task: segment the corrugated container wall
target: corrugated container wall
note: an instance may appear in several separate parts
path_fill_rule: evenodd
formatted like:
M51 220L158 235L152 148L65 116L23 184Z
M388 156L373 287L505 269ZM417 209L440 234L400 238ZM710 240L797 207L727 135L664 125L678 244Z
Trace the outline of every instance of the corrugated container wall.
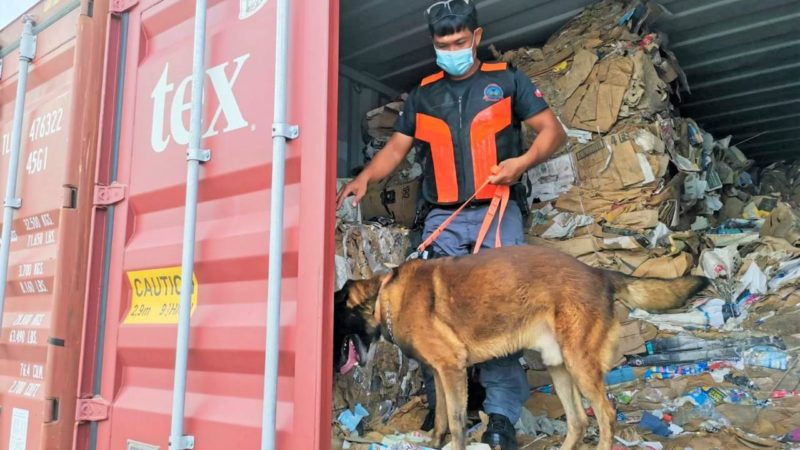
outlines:
M363 82L358 81L359 77L355 74L352 78L340 73L339 79L338 132L338 148L337 177L352 177L352 170L364 164L364 157L363 150L366 144L363 129L364 118L367 112L394 99L399 94L391 90L384 90L380 91L367 85Z
M81 395L94 395L111 405L110 418L79 428L76 448L121 449L167 448L175 355L190 101L194 6L192 1L135 0L115 2L110 26L98 181L124 193L123 200L98 213L92 236L92 256ZM185 425L200 449L258 449L261 441L272 154L276 2L264 0L208 1L203 143L213 156L201 167ZM300 126L300 137L288 143L278 394L278 449L324 449L330 447L331 343L338 44L338 1L292 0L290 13L289 122Z
M36 49L28 74L22 129L21 149L16 192L22 206L14 212L0 351L0 448L15 450L46 450L71 448L76 414L76 392L89 244L89 228L93 207L93 187L107 15L103 2L54 0L40 3L28 12L35 24ZM19 19L0 32L2 71L0 75L0 133L2 137L2 157L0 161L0 185L5 186L10 158L16 91L19 80L19 40L23 27Z

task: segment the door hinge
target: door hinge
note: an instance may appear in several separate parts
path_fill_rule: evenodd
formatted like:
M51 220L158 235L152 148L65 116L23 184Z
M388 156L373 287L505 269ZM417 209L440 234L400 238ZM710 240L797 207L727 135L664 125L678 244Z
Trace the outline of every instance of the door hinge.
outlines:
M109 9L111 13L119 14L124 12L132 8L138 4L140 0L112 0Z
M100 207L105 207L113 205L123 200L126 196L127 185L121 184L113 183L110 185L106 185L96 184L94 192L94 205Z
M110 408L110 402L99 396L96 396L92 398L78 399L76 415L76 419L81 422L97 422L107 420L109 416Z

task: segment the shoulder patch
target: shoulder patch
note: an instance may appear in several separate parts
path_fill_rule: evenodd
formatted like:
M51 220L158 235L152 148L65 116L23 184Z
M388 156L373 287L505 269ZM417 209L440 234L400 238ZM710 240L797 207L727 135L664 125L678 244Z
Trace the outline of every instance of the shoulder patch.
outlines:
M442 71L435 73L426 77L421 80L420 86L425 86L436 82L443 78L444 78L444 73L445 72Z
M483 63L481 66L481 70L485 72L503 71L508 68L508 63L504 62L499 62L497 63Z

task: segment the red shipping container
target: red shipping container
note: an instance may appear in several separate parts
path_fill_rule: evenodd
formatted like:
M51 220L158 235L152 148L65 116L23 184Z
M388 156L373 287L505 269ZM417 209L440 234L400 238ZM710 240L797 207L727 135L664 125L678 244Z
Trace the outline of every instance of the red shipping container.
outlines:
M88 240L93 207L93 186L105 44L107 9L102 2L53 0L40 3L27 12L33 17L36 48L28 73L22 128L16 196L21 199L21 208L14 211L0 349L0 448L16 450L46 450L71 448L73 442L81 332L89 248ZM10 157L17 85L20 79L19 42L24 25L18 19L0 32L0 134L2 138L2 155L0 159L0 185L5 189Z

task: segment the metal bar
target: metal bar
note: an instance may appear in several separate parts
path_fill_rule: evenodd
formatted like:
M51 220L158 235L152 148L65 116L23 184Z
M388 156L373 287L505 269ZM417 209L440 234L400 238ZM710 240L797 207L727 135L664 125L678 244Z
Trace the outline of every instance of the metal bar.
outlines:
M534 31L545 29L554 25L561 24L582 11L582 7L554 16L550 17L522 27L486 39L481 42L479 49L485 49L492 44L500 42L503 40L517 37L526 33L530 33ZM433 58L422 60L412 64L406 65L401 68L381 75L377 78L380 80L385 80L432 65L436 60ZM360 54L367 50L380 47L377 43L356 53ZM395 35L391 40L394 40L399 36ZM423 26L423 30L427 30L427 26ZM348 58L354 57L349 55Z
M757 70L747 71L737 71L736 75L723 78L717 78L701 83L693 84L692 87L695 90L726 83L745 79L796 68L800 67L800 63L796 62L779 66L774 66Z
M192 78L192 99L190 115L190 139L187 154L187 169L181 276L181 291L175 364L169 450L181 450L195 447L193 436L184 436L184 420L191 312L191 300L194 288L193 274L198 190L200 163L208 160L209 152L201 149L202 133L203 89L205 74L206 14L206 0L196 0L195 15Z
M340 74L353 81L363 85L373 90L388 96L395 99L399 94L397 90L379 81L370 75L365 74L341 63L339 67Z
M672 21L696 14L701 14L719 7L727 6L746 0L722 0L711 3L699 3L697 7L688 9L677 13L669 13L668 20Z
M697 101L682 103L681 108L694 107L700 105L742 97L747 97L759 94L800 86L800 82L793 82L779 85L768 86L748 91L737 91L736 93L717 97L713 97Z
M340 60L342 62L347 63L371 53L380 53L385 55L387 49L406 43L410 37L416 42L418 38L428 32L428 27L421 10L413 10L408 13L419 13L419 20L418 25L407 28L398 33L392 33L379 40L371 39L368 44L360 47L356 45L357 50L348 53L343 51ZM483 0L481 4L482 16L485 25L490 25L495 20L499 20L505 17L505 13L496 6L506 3L506 0ZM551 14L542 14L546 19L547 23L543 24L545 26L554 22L559 24L567 18L572 17L583 9L581 4L581 7L574 9L570 12L559 15L559 18L553 18ZM358 2L362 8L367 7L383 8L385 0L369 2ZM382 29L385 24L381 23L371 23L371 29ZM481 47L486 48L493 40L481 43ZM385 15L390 18L388 23L397 19L390 15ZM573 3L578 4L581 2L573 0ZM491 19L492 14L497 19ZM527 31L529 26L522 29ZM533 29L539 28L538 24ZM343 19L342 22L348 19Z
M273 155L272 163L268 287L265 352L264 389L261 450L275 450L277 430L277 398L279 359L280 315L284 219L284 197L285 157L287 140L298 137L298 128L287 123L288 54L289 22L289 0L278 0L276 18L276 47L274 105L274 122L272 132Z
M33 35L36 35L43 31L56 22L68 14L73 10L80 6L80 0L72 0L63 7L57 12L49 16L33 27ZM0 58L3 58L15 50L20 47L20 40L17 40L0 49Z
M2 320L4 311L12 229L14 211L21 207L21 199L16 197L18 169L21 150L22 127L24 118L24 112L29 66L35 54L35 39L33 35L33 22L27 15L23 20L23 30L20 40L19 65L11 141L10 156L4 202L2 229L0 241L0 330L2 330Z
M704 115L696 115L692 116L692 119L699 122L714 118L726 116L768 108L773 108L800 102L800 99L792 99L788 100L768 103L743 108L726 110L714 114Z
M738 142L732 145L733 146L738 146L744 143L746 143L759 137L768 133L770 131L763 131Z
M757 47L751 50L741 51L741 49L732 51L726 55L711 59L712 58L706 59L696 63L684 66L681 67L686 73L702 67L711 66L731 60L749 58L751 61L754 56L764 53L773 52L785 48L792 48L800 44L800 39L797 40L783 41L773 45Z
M737 133L737 137L741 138L746 136L747 138L754 136L762 135L768 133L772 134L785 132L789 132L797 130L800 130L800 126L790 126L786 127L771 129L764 129L753 132Z
M115 219L115 206L111 205L106 210L106 219L104 235L103 254L100 295L98 310L97 343L95 359L92 391L93 395L101 395L101 389L104 354L106 321L111 265L111 249ZM112 134L112 148L109 172L109 183L116 182L118 175L119 157L121 137L123 93L125 78L128 36L129 13L125 12L120 15L119 57L115 87L114 112ZM91 422L90 427L89 450L96 450L98 435L98 422Z
M753 156L766 155L780 153L784 153L788 150L785 148L778 150L773 150L775 149L764 151L765 150L754 152L751 150L766 147L774 147L780 144L785 144L794 143L796 148L800 148L797 144L798 140L789 138L791 139L783 139L768 141L761 143L755 144L751 146L744 147L742 150L747 154Z
M721 31L704 34L700 36L682 41L676 42L670 45L670 49L674 51L679 48L693 45L697 45L709 40L720 39L735 34L744 32L758 28L777 24L783 22L788 22L800 17L800 12L792 14L774 16L764 20L758 21L748 20L745 25L725 29Z
M780 120L792 118L796 117L800 117L800 113L793 113L795 114L790 114L772 117L768 117L760 119L743 122L727 122L725 125L716 127L709 127L709 131L715 131L733 129L746 126L772 122Z

